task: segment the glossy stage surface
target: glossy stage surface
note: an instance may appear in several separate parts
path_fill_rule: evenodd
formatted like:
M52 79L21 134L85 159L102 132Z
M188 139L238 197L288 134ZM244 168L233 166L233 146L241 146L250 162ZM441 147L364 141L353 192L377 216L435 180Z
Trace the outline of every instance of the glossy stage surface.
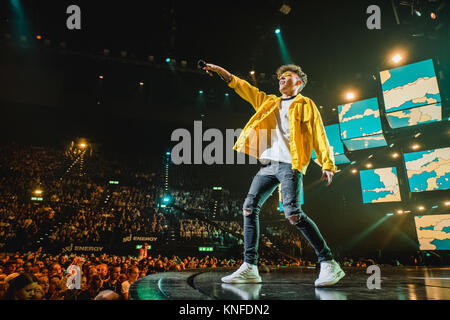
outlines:
M367 268L343 268L347 275L339 283L331 287L323 288L315 288L314 281L317 277L319 270L314 268L296 267L290 267L270 269L270 272L260 273L263 282L259 284L226 284L221 282L221 277L229 274L236 269L208 269L179 272L168 272L150 275L140 279L133 283L129 292L130 299L137 300L375 300L450 300L450 267L402 267L380 266L381 281L377 289L376 281L370 278L375 273L367 273ZM372 285L372 289L368 289L368 282Z

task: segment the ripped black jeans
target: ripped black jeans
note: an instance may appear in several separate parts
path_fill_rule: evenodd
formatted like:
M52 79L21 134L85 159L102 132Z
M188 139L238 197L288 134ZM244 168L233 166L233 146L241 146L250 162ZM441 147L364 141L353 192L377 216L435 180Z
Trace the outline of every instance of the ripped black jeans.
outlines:
M268 165L262 167L252 181L249 192L244 202L243 208L244 224L244 261L248 263L256 265L258 260L258 245L260 233L259 226L259 213L263 204L281 183L282 200L285 217L292 224L296 226L311 245L318 257L319 262L333 259L332 253L321 234L317 226L301 209L300 197L302 184L302 173L297 170L293 170L291 164L287 163L271 161Z

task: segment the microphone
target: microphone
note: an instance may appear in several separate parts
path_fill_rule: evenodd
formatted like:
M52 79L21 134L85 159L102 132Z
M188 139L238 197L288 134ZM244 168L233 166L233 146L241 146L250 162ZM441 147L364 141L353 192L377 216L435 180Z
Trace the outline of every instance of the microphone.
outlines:
M207 65L205 61L201 59L200 59L197 64L197 67L200 69L202 69L206 67ZM213 76L212 72L211 72L208 70L204 70L208 75Z
M202 68L206 67L206 63L205 61L200 59L197 64L197 65L199 69L204 69Z

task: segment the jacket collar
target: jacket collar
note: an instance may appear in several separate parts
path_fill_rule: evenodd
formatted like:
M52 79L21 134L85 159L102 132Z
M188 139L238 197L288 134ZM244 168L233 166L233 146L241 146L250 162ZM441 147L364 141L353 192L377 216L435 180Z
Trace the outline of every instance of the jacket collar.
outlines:
M299 102L305 98L304 96L299 93L299 94L296 95L293 101L294 102ZM282 97L280 96L281 97L277 97L277 102L281 102L282 101Z

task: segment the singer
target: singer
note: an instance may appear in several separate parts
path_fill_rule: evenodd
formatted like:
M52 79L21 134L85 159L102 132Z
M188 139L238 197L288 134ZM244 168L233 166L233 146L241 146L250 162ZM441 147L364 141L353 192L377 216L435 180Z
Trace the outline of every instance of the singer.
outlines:
M316 225L301 209L300 200L301 182L309 164L313 148L323 171L321 180L327 180L327 187L331 184L333 175L337 170L320 114L315 104L311 99L300 94L307 83L307 76L298 65L282 65L277 71L281 96L269 95L263 92L219 66L199 61L199 66L211 76L216 72L242 98L252 105L256 113L248 122L234 146L234 150L251 155L256 153L262 165L252 182L243 206L244 234L244 263L232 274L222 278L223 283L260 283L261 279L258 269L259 213L263 204L281 183L282 203L286 219L300 231L314 249L320 263L320 272L314 286L320 287L333 285L346 275L334 258L331 251ZM258 149L259 132L267 132L271 132L266 149ZM249 138L251 131L256 132L256 137Z

